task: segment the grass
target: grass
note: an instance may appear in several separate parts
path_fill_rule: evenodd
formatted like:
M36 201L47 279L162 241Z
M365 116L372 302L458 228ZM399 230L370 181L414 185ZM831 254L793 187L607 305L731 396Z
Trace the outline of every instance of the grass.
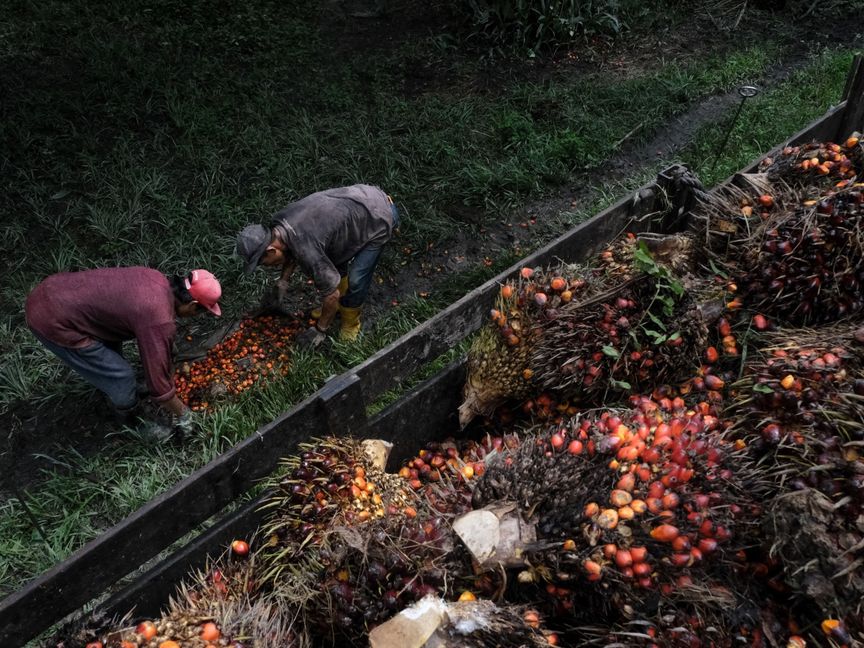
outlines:
M721 156L715 160L715 156L729 126L729 119L703 127L697 134L694 144L684 152L683 159L698 175L707 188L715 185L789 137L825 112L830 106L838 103L853 56L849 50L827 50L819 55L810 65L792 75L791 79L775 90L756 97L746 104L730 133L728 142Z
M448 239L457 228L474 232L531 199L540 198L581 170L602 165L630 131L640 140L706 95L755 79L783 53L771 40L688 62L670 60L639 70L574 74L556 71L539 81L530 75L503 76L493 90L472 90L478 65L448 49L435 49L436 38L411 33L397 46L349 52L327 36L325 11L313 3L256 1L242 6L214 0L191 3L149 0L133 12L120 0L95 3L13 0L0 18L0 60L10 90L1 101L0 135L10 145L0 162L0 210L17 218L0 228L0 410L24 401L38 407L81 388L32 338L23 325L21 306L28 291L48 273L100 266L146 264L169 273L200 266L213 270L225 285L225 317L234 317L252 307L268 279L262 272L246 277L231 254L234 235L245 223L264 220L284 203L318 189L361 181L380 185L395 196L403 211L402 239L388 250L381 272L392 275L400 265L399 248L419 250ZM516 259L513 253L445 280L430 299L409 298L382 313L358 346L336 345L330 354L296 354L292 376L250 393L204 417L202 433L179 451L114 437L97 457L62 455L69 468L53 471L23 495L47 543L15 497L0 504L0 592L10 592L321 386L326 378L358 363ZM822 65L838 65L810 97L798 97L815 116L824 109L822 97L838 96L844 53ZM408 67L420 60L445 70L425 93L405 91ZM782 134L754 123L760 142L774 143L807 121L784 120ZM611 200L609 191L580 211L558 219L562 227L590 214ZM717 170L737 168L742 141L732 140ZM702 160L718 133L706 129L691 159ZM397 396L392 392L370 407L374 412ZM765 109L780 111L786 98Z

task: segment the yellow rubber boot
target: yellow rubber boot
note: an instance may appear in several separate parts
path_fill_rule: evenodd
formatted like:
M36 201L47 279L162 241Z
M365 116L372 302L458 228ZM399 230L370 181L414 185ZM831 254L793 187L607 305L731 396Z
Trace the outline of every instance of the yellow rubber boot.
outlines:
M358 338L361 328L360 316L361 310L359 307L353 308L340 306L341 323L340 336L341 340L353 341Z
M337 287L340 293L340 297L344 296L348 290L348 276L342 276ZM312 310L310 314L312 319L320 319L321 315L321 308L319 307Z

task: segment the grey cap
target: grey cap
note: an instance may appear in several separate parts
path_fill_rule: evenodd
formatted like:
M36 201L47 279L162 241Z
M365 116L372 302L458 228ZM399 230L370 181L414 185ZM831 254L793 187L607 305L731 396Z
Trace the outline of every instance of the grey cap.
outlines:
M266 250L270 243L272 238L270 229L258 224L245 227L237 236L235 252L246 261L244 271L250 273L259 265L260 259Z

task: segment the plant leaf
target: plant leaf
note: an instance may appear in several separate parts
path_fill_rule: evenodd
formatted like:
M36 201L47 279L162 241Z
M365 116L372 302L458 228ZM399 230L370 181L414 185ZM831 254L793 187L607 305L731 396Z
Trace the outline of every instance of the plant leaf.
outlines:
M615 358L619 358L620 354L614 347L607 345L602 348L603 353L608 356Z

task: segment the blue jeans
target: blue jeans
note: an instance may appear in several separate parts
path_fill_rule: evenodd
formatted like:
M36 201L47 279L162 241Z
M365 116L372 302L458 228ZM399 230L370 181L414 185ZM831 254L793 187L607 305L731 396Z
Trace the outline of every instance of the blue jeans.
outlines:
M383 244L368 245L361 249L352 260L348 269L348 293L340 299L341 306L348 308L357 308L364 303L372 283L374 271L383 248ZM391 207L394 231L399 224L399 213L394 203Z
M112 344L113 350L103 342L96 341L86 347L78 348L69 348L60 346L33 332L35 336L41 343L90 384L104 393L117 410L131 409L137 402L135 371L119 352L120 345Z

